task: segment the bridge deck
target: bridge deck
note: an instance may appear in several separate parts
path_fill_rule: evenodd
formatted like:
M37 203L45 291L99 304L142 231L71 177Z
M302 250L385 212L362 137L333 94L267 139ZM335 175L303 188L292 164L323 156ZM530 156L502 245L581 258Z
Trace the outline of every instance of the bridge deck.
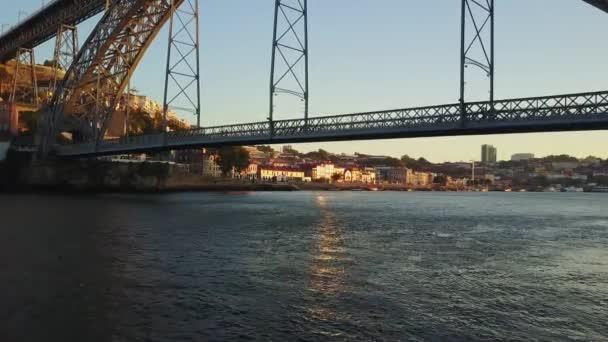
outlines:
M0 36L0 63L3 63L15 57L18 48L33 48L43 43L57 34L59 26L63 24L70 25L75 25L101 12L105 8L106 0L55 0L50 2L42 8Z
M493 109L489 102L466 103L464 116L460 104L454 104L311 118L306 122L302 119L274 121L272 125L269 121L203 128L185 131L126 137L113 140L104 140L98 144L90 143L56 146L57 155L65 157L80 157L203 147L230 145L270 144L350 140L462 135L608 129L608 91L494 101Z

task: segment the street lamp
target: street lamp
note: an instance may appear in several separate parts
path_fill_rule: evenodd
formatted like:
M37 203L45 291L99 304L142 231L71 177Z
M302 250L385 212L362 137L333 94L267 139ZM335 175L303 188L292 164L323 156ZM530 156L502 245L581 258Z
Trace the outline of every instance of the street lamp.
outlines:
M472 165L471 174L473 184L475 184L475 160L471 160Z

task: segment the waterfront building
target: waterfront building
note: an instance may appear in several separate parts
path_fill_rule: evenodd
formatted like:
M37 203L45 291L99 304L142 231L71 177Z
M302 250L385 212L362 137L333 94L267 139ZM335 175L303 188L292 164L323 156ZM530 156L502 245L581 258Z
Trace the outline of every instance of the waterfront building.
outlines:
M433 184L436 174L428 172L413 172L412 175L412 181L410 185L418 187L427 187Z
M576 168L581 164L577 161L571 162L567 161L569 162L552 162L551 165L552 169L558 171L567 170L571 170Z
M397 184L406 184L409 176L411 177L412 170L406 168L400 167L376 167L375 169L376 175L379 181L388 183Z
M362 183L371 184L375 184L377 180L377 177L376 172L374 168L365 168L361 174L361 181Z
M217 178L222 176L221 168L217 162L217 155L210 153L204 154L203 161L202 172L203 176L212 177Z
M361 182L362 176L362 172L360 169L356 168L350 168L345 170L344 177L344 182L349 183L357 183Z
M257 176L260 180L267 181L287 182L288 181L300 181L304 180L305 176L304 171L292 168L282 167L266 166L258 167Z
M339 175L339 179L342 180L344 179L345 169L343 168L337 167L332 163L323 163L312 167L310 172L310 176L313 181L327 181L332 182L334 175Z
M204 149L190 149L186 150L179 150L175 151L175 162L180 164L187 165L189 172L193 174L203 174L203 162L205 151Z
M497 149L493 146L492 145L484 144L481 149L481 162L484 163L496 163L497 159Z
M256 163L250 163L248 167L246 169L242 170L239 176L241 177L238 177L242 179L257 180L258 178L258 170L260 166Z
M535 158L535 155L531 153L516 153L511 156L511 161L525 161L530 160Z

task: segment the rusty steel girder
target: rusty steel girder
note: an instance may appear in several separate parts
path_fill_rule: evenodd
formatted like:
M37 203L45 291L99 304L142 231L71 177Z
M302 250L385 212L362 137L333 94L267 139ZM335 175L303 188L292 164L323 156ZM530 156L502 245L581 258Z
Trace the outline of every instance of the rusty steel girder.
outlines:
M69 131L78 134L81 140L98 140L103 139L106 127L119 103L123 92L132 74L149 46L163 25L170 17L175 9L181 4L182 0L118 0L113 3L86 41L73 64L66 74L63 84L57 91L51 103L51 128L53 132Z

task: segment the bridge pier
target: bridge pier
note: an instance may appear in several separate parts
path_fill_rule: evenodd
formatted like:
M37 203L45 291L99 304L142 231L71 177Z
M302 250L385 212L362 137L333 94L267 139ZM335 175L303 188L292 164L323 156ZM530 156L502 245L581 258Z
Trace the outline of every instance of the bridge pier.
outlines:
M33 49L23 48L18 48L15 60L14 74L9 102L16 104L32 104L37 107L39 102L38 93L38 85L36 71L36 65L34 51ZM20 73L24 71L27 77L22 77Z

